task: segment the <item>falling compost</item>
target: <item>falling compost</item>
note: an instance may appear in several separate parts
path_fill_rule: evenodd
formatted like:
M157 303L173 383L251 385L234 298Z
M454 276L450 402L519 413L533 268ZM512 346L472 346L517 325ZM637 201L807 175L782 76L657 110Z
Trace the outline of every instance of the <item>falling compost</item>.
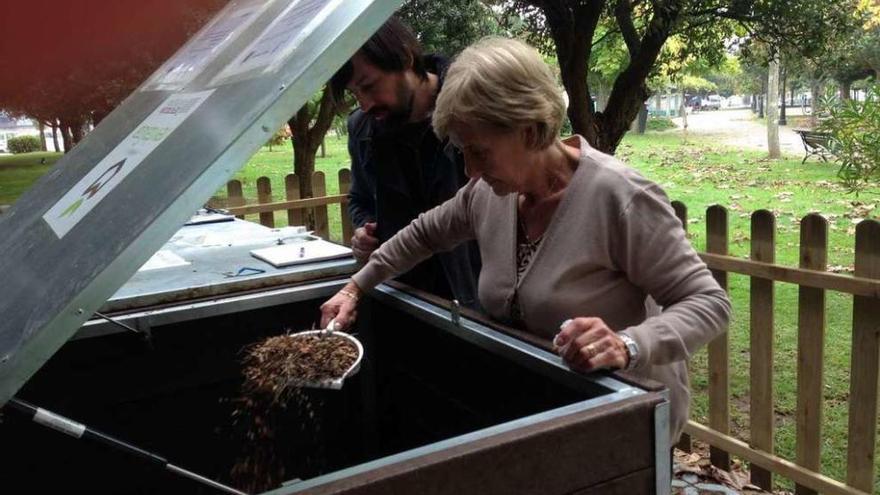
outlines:
M252 492L267 490L278 486L285 480L294 477L286 463L290 442L282 441L292 423L296 423L300 432L308 430L316 434L319 425L313 396L303 389L303 384L319 382L341 378L357 360L358 350L347 337L333 333L313 334L274 335L245 349L243 361L243 382L237 406L233 413L233 420L244 438L242 453L232 469L231 476L237 487ZM291 417L299 417L296 422L290 421Z

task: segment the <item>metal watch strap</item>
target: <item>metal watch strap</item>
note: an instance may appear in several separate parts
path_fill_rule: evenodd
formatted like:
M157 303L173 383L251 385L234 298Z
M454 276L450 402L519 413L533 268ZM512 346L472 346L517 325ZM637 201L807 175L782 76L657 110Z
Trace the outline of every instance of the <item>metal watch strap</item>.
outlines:
M633 369L639 353L639 347L637 343L629 336L624 334L619 335L625 346L629 358L627 365L624 369L625 371Z

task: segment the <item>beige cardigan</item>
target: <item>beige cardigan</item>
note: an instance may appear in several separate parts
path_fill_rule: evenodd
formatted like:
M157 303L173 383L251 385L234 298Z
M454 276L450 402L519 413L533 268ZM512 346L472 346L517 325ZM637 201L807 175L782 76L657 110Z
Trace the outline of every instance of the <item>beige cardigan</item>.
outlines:
M509 319L514 288L517 292L526 330L551 340L565 319L581 316L601 317L610 328L630 336L638 343L640 351L633 373L659 380L669 388L671 405L670 439L676 442L688 417L689 389L686 361L692 354L726 329L731 308L726 295L687 240L681 224L662 189L612 157L591 148L584 139L576 135L565 142L580 149L580 162L527 270L516 285L516 222L517 194L498 197L484 181L472 180L448 201L423 214L374 252L366 266L352 277L361 289L368 289L406 270L434 252L447 250L465 240L476 238L484 265L479 277L479 300L486 313L502 322ZM646 313L645 300L649 294L665 310L653 316Z

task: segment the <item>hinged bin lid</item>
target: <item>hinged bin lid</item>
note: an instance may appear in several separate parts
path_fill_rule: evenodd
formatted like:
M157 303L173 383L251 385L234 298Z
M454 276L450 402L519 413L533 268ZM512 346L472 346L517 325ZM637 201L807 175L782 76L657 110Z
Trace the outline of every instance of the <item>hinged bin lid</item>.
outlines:
M0 294L0 406L8 400L146 260L288 120L398 7L399 0L233 0L184 46L48 172L0 218L0 270L3 274Z

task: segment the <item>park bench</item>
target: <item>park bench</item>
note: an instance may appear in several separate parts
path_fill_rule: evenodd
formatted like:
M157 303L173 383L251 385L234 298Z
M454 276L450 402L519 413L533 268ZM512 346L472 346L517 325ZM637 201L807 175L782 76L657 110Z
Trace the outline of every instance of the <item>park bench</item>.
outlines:
M802 140L805 150L805 155L802 164L811 156L818 156L822 161L827 162L829 158L834 158L834 152L833 154L831 135L827 133L803 129L796 129L795 132L799 134Z

